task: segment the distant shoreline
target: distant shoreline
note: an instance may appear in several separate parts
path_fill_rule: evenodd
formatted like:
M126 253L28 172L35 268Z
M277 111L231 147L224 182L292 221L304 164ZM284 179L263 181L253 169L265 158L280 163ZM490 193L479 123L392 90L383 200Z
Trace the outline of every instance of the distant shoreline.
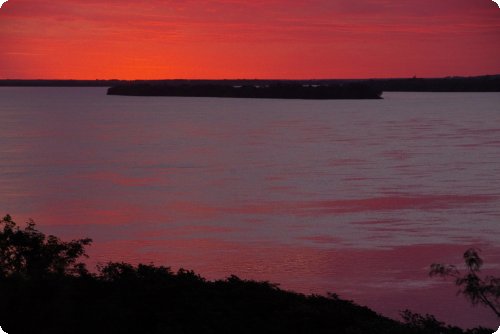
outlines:
M373 91L390 92L500 92L500 74L492 75L465 77L423 78L358 79L278 80L250 79L206 80L173 79L169 80L52 80L24 80L8 79L0 80L0 87L113 87L137 85L148 85L156 87L203 86L217 86L236 87L251 86L255 87L274 86L278 85L283 86L347 86L355 84L369 85ZM149 96L153 93L144 93L143 96Z

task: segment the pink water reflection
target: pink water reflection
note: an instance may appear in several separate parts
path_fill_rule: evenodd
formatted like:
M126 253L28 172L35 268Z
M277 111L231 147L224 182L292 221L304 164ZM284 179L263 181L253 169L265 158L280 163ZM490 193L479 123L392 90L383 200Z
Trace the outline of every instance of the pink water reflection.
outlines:
M90 251L92 263L109 260L153 263L192 269L209 278L221 278L231 274L281 283L284 288L309 293L331 291L393 317L405 307L421 313L431 313L450 323L465 326L496 326L494 318L485 310L472 308L456 295L452 284L427 278L428 265L435 261L460 263L460 254L469 246L481 246L489 271L497 274L500 266L499 238L500 198L499 94L387 94L384 101L305 101L107 97L102 89L25 89L1 88L0 93L0 176L0 209L13 215L18 221L33 217L45 231L69 238L88 236L96 240Z
M471 196L449 195L422 195L418 196L391 196L375 198L328 201L288 202L277 202L265 203L225 209L226 212L245 214L266 214L270 213L281 214L295 214L304 215L346 213L351 213L369 211L414 210L435 210L457 208L477 203L498 201L500 197L494 196L472 195Z
M460 264L463 247L455 245L422 245L404 246L392 249L321 249L310 247L279 246L265 243L253 244L244 244L212 239L180 239L173 236L172 240L117 241L96 244L91 251L93 261L104 261L110 258L122 261L141 262L151 262L170 265L174 270L190 263L190 268L210 279L225 278L231 273L248 279L266 280L280 283L281 288L307 293L318 293L335 292L360 304L369 306L384 314L395 318L399 318L399 312L407 308L416 312L433 314L440 319L456 325L467 326L474 322L495 327L498 320L483 307L471 307L464 297L456 296L456 290L452 282L430 278L428 272L430 263L437 261ZM487 263L500 263L500 248L490 248L482 254ZM498 264L486 268L485 274L498 272ZM128 249L128 253L123 253L121 249Z

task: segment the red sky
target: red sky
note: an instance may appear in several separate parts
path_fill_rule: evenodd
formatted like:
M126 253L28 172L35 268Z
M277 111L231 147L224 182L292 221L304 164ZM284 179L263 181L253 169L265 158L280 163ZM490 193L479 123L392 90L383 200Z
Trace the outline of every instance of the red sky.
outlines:
M9 0L0 10L0 78L121 79L202 78L346 78L469 75L500 74L500 8L490 0L235 0L25 0Z

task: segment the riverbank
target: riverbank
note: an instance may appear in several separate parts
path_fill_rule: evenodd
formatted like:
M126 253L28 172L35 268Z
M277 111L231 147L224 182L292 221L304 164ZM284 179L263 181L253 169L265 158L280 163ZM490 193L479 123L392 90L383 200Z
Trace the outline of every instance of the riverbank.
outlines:
M403 322L386 318L367 308L340 298L333 293L326 296L300 294L280 289L277 285L269 282L244 280L232 275L223 280L209 281L192 271L181 269L175 273L167 267L141 264L135 266L125 263L109 263L98 266L96 273L88 271L84 262L79 261L85 257L85 248L93 242L88 238L65 242L54 236L47 236L37 230L33 221L28 222L25 228L21 228L7 215L0 222L0 323L8 333L49 333L54 334L107 333L268 333L431 334L490 334L492 330L480 328L464 331L459 328L445 325L429 315L422 316L408 311L402 313Z

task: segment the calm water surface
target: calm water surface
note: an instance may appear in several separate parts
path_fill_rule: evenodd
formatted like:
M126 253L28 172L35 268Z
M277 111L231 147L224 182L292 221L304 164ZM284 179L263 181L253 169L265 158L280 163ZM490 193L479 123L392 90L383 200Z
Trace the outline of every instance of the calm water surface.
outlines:
M279 282L283 288L309 293L333 292L395 318L402 309L434 314L443 321L462 326L498 326L498 320L484 308L471 308L462 297L457 297L451 282L427 278L429 264L436 261L460 263L462 251L471 246L480 247L489 273L500 273L500 93L451 94L445 93L385 93L385 100L349 101L316 101L106 96L103 88L0 88L0 210L20 221L32 216L43 231L69 237L91 236L95 241L89 253L94 262L109 260L140 261L192 269L209 278L221 278L233 273L242 277Z

